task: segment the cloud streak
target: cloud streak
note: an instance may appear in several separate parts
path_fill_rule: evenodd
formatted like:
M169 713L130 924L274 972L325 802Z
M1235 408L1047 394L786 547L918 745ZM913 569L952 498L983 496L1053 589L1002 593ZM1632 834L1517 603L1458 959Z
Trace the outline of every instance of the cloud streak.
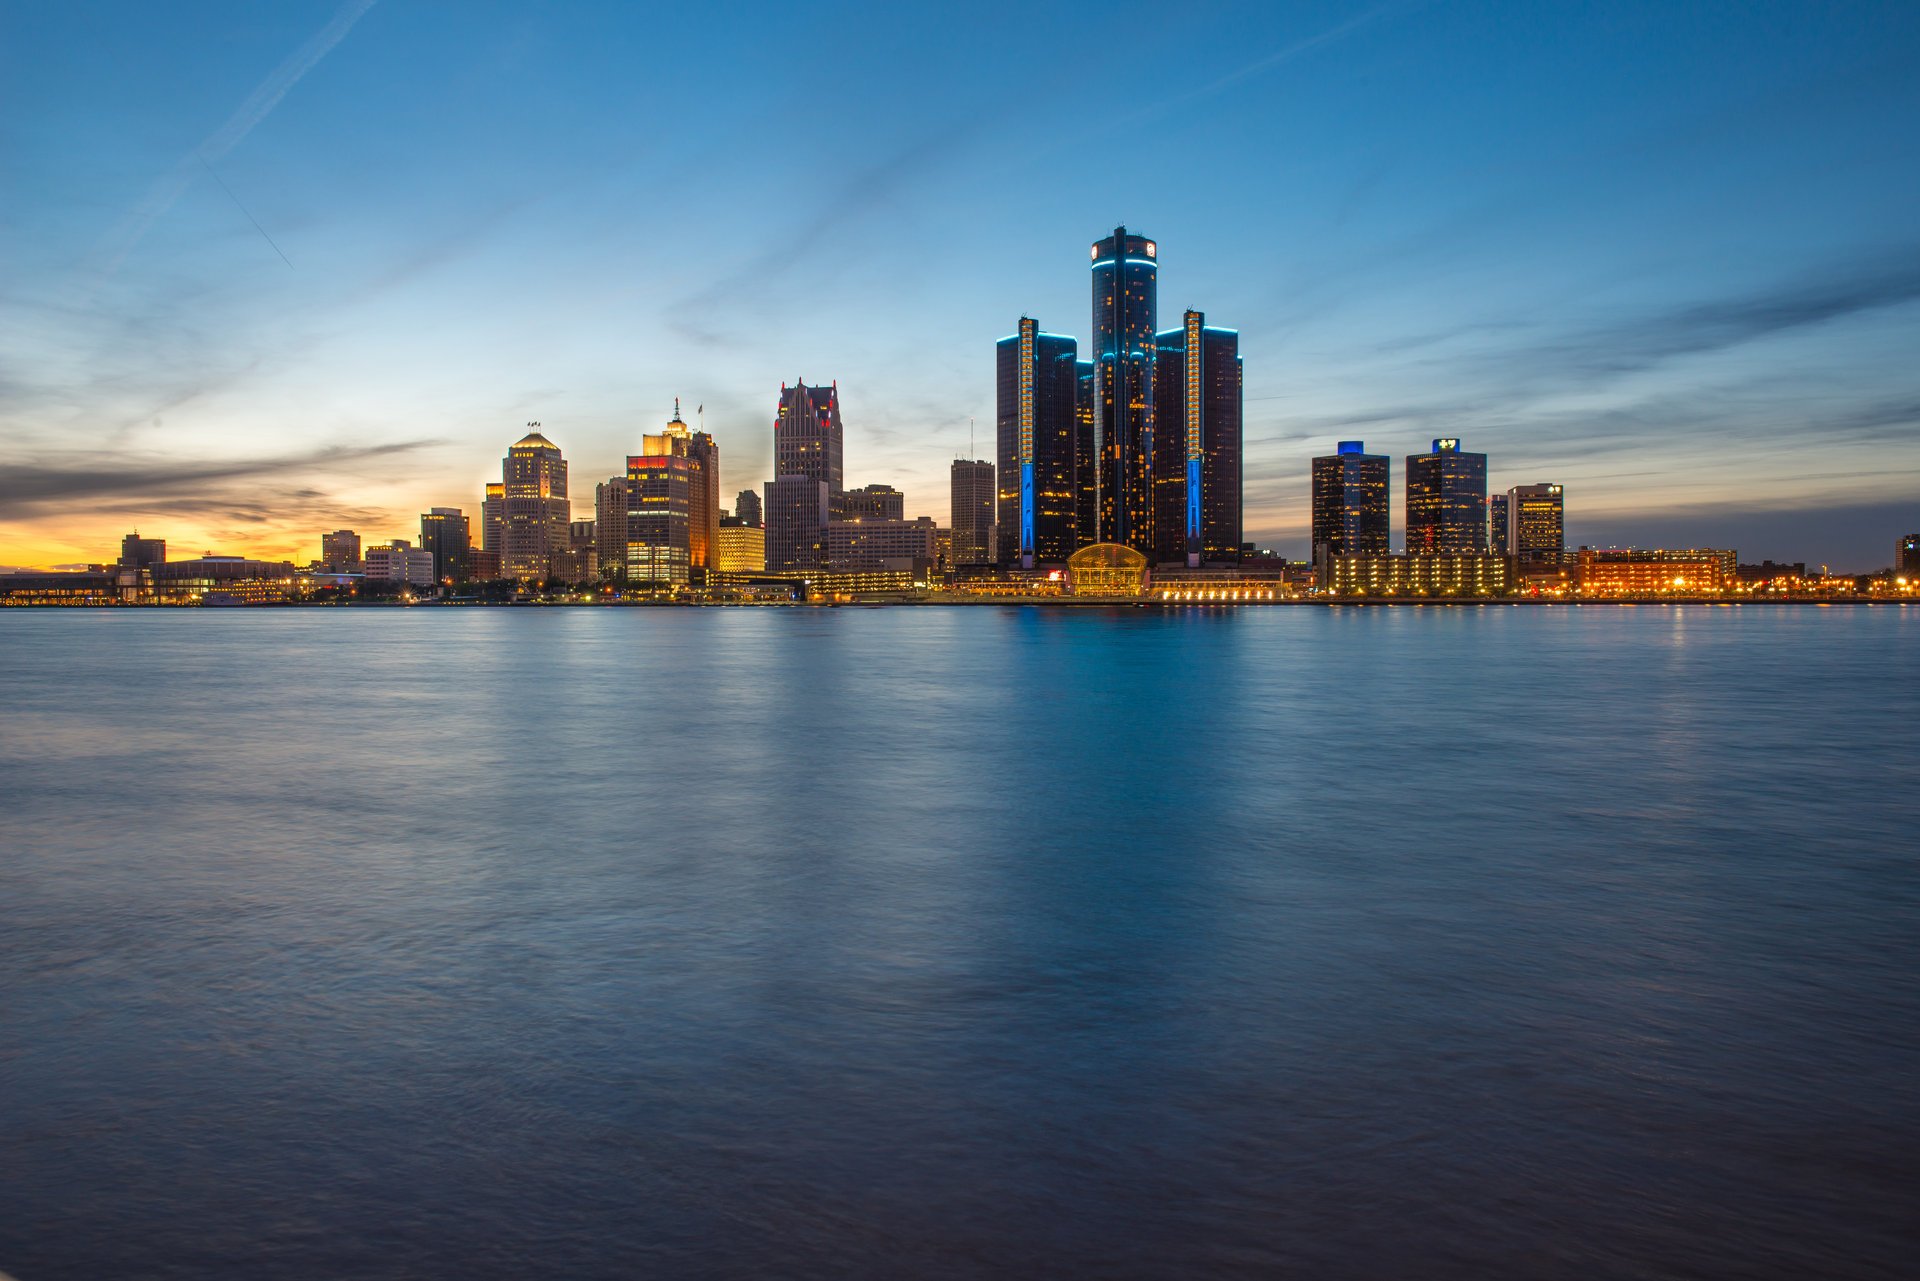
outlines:
M298 455L206 465L185 464L156 459L126 462L113 461L111 455L87 454L74 461L29 461L0 472L0 518L20 518L42 506L77 502L149 502L164 506L176 503L191 506L207 497L205 490L238 480L250 480L333 469L428 448L444 442L424 439L363 447L330 446Z
M112 276L152 227L179 200L202 168L211 173L211 166L235 149L275 108L309 71L339 44L377 0L346 0L331 21L273 70L220 126L204 139L153 185L145 197L123 218L108 241L103 275Z

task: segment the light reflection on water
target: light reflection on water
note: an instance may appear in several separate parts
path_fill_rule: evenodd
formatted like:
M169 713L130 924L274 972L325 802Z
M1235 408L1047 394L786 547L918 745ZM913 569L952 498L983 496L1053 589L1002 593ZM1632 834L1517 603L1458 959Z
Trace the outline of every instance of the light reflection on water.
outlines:
M1920 1246L1907 1214L1920 1179L1920 959L1914 610L1412 609L1094 612L981 608L811 611L440 610L0 613L0 1012L0 1268L25 1278L771 1275L1868 1276L1897 1274Z

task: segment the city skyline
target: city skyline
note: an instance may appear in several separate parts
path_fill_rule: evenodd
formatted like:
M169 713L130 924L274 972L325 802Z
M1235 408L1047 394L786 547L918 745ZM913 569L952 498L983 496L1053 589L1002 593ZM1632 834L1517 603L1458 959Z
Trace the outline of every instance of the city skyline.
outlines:
M1349 438L1402 458L1450 436L1488 454L1487 493L1551 479L1570 491L1565 543L1712 546L1868 571L1915 521L1920 378L1910 369L1920 285L1913 115L1920 14L1864 5L1840 21L1812 6L1770 5L1767 20L1630 5L1599 15L1415 4L1243 10L1126 53L1147 84L1130 119L1156 151L1137 183L1090 190L1064 161L1096 125L1079 102L1094 65L1075 22L1045 15L1025 51L997 48L989 27L953 23L954 65L906 72L889 50L932 40L939 18L855 9L820 20L846 70L827 90L805 85L780 60L808 20L771 11L753 25L583 7L478 19L453 33L402 7L356 1L173 16L112 4L23 15L6 60L21 116L7 140L19 191L6 231L14 267L0 302L11 358L0 382L0 566L96 563L129 528L152 527L181 549L309 559L321 532L352 527L371 543L416 536L421 512L474 506L518 422L539 420L576 470L575 518L681 396L722 448L722 494L773 477L766 407L782 380L838 383L857 478L897 484L912 515L947 523L950 460L979 456L995 412L990 347L1020 313L1080 333L1085 243L1124 219L1165 246L1168 318L1198 307L1238 328L1246 371L1245 538L1307 558L1310 460ZM709 93L658 95L615 74L652 47ZM1003 169L1032 195L1010 209L980 177ZM1026 112L1056 113L1062 137L1035 139ZM1401 546L1404 474L1395 466L1389 510ZM928 269L935 245L961 255L965 272ZM1032 90L1018 114L994 101L1016 82Z

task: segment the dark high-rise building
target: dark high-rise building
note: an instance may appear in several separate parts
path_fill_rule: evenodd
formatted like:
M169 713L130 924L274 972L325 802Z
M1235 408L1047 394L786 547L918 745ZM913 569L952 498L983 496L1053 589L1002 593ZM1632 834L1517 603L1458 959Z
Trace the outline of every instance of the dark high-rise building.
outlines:
M781 476L767 483L765 490L765 568L774 571L811 571L824 569L827 551L827 530L830 518L831 498L827 482L808 476Z
M135 532L123 537L118 565L122 568L146 568L166 562L166 544L164 539L142 538ZM326 537L323 535L323 553L326 546ZM357 538L355 549L357 558Z
M1895 565L1896 572L1903 575L1920 574L1920 534L1909 534L1900 540L1897 550Z
M1075 361L1075 550L1099 541L1099 507L1095 491L1101 465L1096 443L1095 362L1083 359Z
M758 492L750 489L739 491L736 501L735 515L744 525L757 528L763 526L761 497Z
M1038 564L1063 564L1077 547L1075 464L1077 369L1075 339L1041 332L1033 319L1022 317L1017 332L997 343L998 560L1003 564L1030 568Z
M471 541L468 518L457 508L436 507L421 516L421 547L432 556L434 581L442 583L467 579L469 575L468 557Z
M1187 310L1180 328L1157 335L1154 438L1155 561L1198 567L1202 563L1238 562L1241 552L1242 504L1242 372L1237 331L1206 326L1201 311Z
M713 569L720 509L720 462L718 445L705 431L695 431L689 436L687 450L690 475L689 527L689 555L693 581L704 583L707 572ZM676 421L679 412L676 399Z
M1503 553L1513 557L1523 564L1558 565L1564 560L1564 488L1557 484L1532 484L1512 487L1508 492L1506 505L1507 523Z
M904 495L894 487L881 484L873 484L859 488L844 490L832 516L836 520L904 520Z
M539 432L539 423L529 423L530 432L511 447L503 462L503 493L501 511L502 564L507 578L538 579L552 575L556 558L564 558L570 547L569 526L571 514L567 485L567 465L559 449Z
M1315 567L1323 567L1329 557L1358 555L1378 557L1389 555L1390 508L1389 503L1390 460L1387 456L1366 454L1363 441L1340 441L1335 454L1312 459L1312 508L1311 523L1312 555Z
M1082 500L1094 504L1096 541L1123 543L1151 556L1155 550L1153 476L1155 413L1155 352L1157 292L1157 245L1120 227L1092 246L1092 448L1097 461L1093 476L1081 479Z
M1407 456L1405 515L1407 553L1484 554L1487 543L1486 508L1486 455L1461 451L1457 438L1435 439L1430 453Z
M828 484L830 500L838 501L843 489L843 425L837 395L837 383L824 387L809 387L802 383L789 387L783 384L775 426L774 465L776 477L802 476Z
M995 507L994 464L983 460L954 460L950 475L951 529L950 565L986 564L994 557L993 536Z
M595 511L596 573L604 581L622 582L626 581L629 497L629 484L625 476L615 476L596 486Z
M1492 494L1487 499L1488 512L1489 550L1492 555L1504 556L1509 554L1509 523L1508 496L1504 494Z
M358 571L361 563L361 538L354 530L337 530L322 536L322 562L330 572L349 573Z

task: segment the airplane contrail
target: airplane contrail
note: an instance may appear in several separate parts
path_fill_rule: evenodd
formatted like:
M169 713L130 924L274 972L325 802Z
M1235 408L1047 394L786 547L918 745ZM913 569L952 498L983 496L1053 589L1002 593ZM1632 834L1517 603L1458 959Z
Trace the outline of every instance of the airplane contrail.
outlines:
M155 222L173 206L203 168L211 172L211 165L232 151L329 52L340 43L377 0L347 0L328 23L268 75L241 104L233 114L156 182L146 197L124 217L108 241L104 276L113 275Z

